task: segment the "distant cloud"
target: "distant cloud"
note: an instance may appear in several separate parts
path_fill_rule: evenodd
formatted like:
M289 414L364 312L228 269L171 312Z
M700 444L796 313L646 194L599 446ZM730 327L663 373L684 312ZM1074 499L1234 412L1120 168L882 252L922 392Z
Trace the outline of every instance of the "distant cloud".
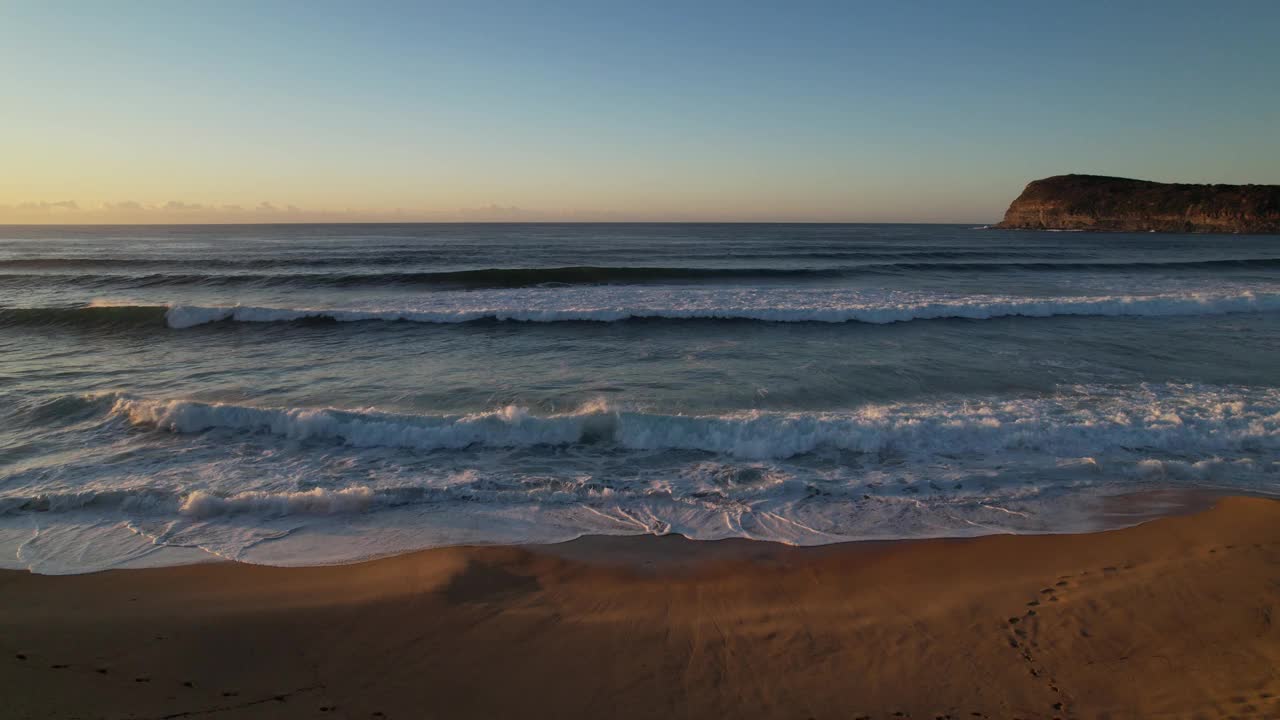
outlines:
M162 206L161 210L170 211L183 211L202 210L205 206L199 203L191 204L174 200L170 200Z
M574 219L575 213L551 213L498 204L447 211L433 211L402 209L365 209L311 210L291 204L279 205L266 199L248 207L237 204L218 204L170 200L154 203L126 200L105 202L83 209L73 200L32 201L0 206L0 223L105 223L140 224L314 222L511 222Z
M674 221L707 219L679 214L638 215L634 213L578 210L542 210L492 203L488 205L452 210L420 210L396 208L317 210L263 200L254 205L204 203L173 200L152 203L133 200L105 202L83 208L74 200L32 201L0 206L0 224L51 224L66 223L89 224L164 224L378 222L561 222Z
M34 212L53 212L76 211L80 209L76 201L73 200L53 201L26 202L18 204L14 208L21 211Z
M543 220L547 217L544 213L512 206L500 206L495 204L485 207L458 210L459 218L464 221L483 222L526 222Z
M125 212L134 211L140 211L144 209L140 203L133 201L122 201L115 203L103 203L100 208L105 211L121 211Z

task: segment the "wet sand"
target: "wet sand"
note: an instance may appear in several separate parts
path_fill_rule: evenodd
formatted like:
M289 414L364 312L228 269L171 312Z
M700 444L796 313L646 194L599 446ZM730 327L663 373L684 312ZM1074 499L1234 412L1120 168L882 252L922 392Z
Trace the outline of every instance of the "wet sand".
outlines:
M1280 717L1280 501L1227 497L1209 510L1106 533L849 544L803 549L746 541L698 543L672 537L586 538L560 546L440 549L347 566L287 569L225 563L56 577L0 572L0 716L12 718L974 718Z

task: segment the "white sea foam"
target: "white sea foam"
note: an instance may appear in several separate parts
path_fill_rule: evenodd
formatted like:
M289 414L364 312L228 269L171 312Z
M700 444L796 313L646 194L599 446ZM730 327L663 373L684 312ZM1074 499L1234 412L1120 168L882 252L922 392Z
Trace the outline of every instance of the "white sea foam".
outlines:
M315 488L305 491L280 492L276 493L257 491L243 492L224 497L202 490L192 492L184 498L178 511L187 516L198 518L207 518L225 514L248 513L283 516L304 514L319 515L358 512L367 510L374 502L374 491L367 487L351 487L338 490Z
M264 323L319 319L341 322L396 321L427 323L460 323L486 319L527 322L610 321L644 318L677 319L736 319L776 322L858 322L878 324L935 319L985 319L1014 316L1043 317L1066 315L1111 316L1171 316L1280 311L1280 293L1254 291L1035 297L787 288L658 288L622 286L433 293L389 307L373 304L328 308L173 305L165 317L171 328L186 328L219 321Z
M11 550L7 564L50 572L77 572L130 563L191 562L194 553L287 565L344 561L415 548L463 543L560 541L585 533L681 533L697 539L744 537L808 545L855 539L1084 530L1098 517L1088 506L1100 495L1161 487L1216 487L1238 492L1274 492L1280 464L1280 389L1183 385L1070 386L1053 396L991 397L867 405L838 412L749 412L691 415L644 412L595 403L568 414L539 415L514 406L470 414L416 414L324 408L278 408L108 394L65 400L79 417L96 409L103 433L147 428L180 436L159 444L153 433L133 431L117 449L128 462L95 461L73 489L38 470L13 477L0 497L0 551Z
M329 440L356 447L401 447L427 450L460 449L475 445L500 447L569 444L580 440L593 413L533 418L525 409L512 406L489 412L464 415L398 415L373 411L296 408L275 409L177 400L156 401L132 398L119 398L111 412L128 418L131 423L153 426L179 433L193 433L216 428L268 433L295 440Z
M747 412L718 415L675 415L616 410L596 404L573 413L539 416L516 406L467 415L409 415L373 411L297 408L262 408L228 404L120 397L111 412L131 422L179 433L194 433L215 429L269 434L295 440L329 441L356 447L394 447L428 451L486 447L521 447L608 443L632 450L684 450L708 452L744 459L781 459L824 450L923 457L1033 451L1059 457L1085 457L1117 447L1199 454L1280 451L1280 391L1261 391L1247 400L1222 391L1189 389L1173 395L1152 391L1114 395L1067 395L1063 397L872 405L841 412Z

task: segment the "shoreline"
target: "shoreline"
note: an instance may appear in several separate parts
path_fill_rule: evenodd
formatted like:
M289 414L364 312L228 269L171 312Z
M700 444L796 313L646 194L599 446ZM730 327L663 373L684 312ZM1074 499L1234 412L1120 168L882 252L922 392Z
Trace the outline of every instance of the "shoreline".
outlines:
M989 535L971 538L848 543L803 548L744 540L694 541L669 536L593 537L552 546L442 547L350 565L286 568L224 562L59 576L0 570L0 688L9 718L206 716L239 718L700 717L1102 717L1280 716L1280 630L1271 619L1280 602L1280 500L1227 496L1205 510L1104 532L1070 535Z
M584 535L559 543L515 544L521 549L587 563L628 567L632 569L658 566L663 569L694 566L700 563L737 559L767 560L775 555L856 552L902 544L969 541L992 537L1064 537L1097 535L1125 530L1164 519L1194 515L1212 509L1217 502L1230 498L1254 498L1280 501L1272 496L1196 488L1167 488L1097 497L1094 518L1098 524L1092 529L1045 532L997 532L969 535L848 540L822 544L794 545L777 541L740 537L700 540L677 534L657 535ZM682 546L684 555L676 558L662 543ZM502 546L469 545L473 548Z
M586 533L562 540L543 542L464 542L446 545L409 546L365 555L339 555L337 560L310 559L299 562L278 562L290 554L272 551L298 539L291 536L265 543L266 553L258 552L242 558L227 557L200 547L156 545L149 552L123 560L114 565L71 571L42 572L34 567L18 564L0 565L0 572L28 572L41 575L64 576L128 570L154 569L213 564L238 564L283 568L340 567L378 561L428 551L511 547L580 559L590 559L592 546L608 547L622 558L641 546L633 543L640 538L674 538L692 543L691 553L715 558L725 556L721 550L701 547L709 544L719 549L741 543L757 550L743 550L741 554L752 555L763 545L801 549L838 548L863 544L907 543L934 540L954 540L1000 535L1022 536L1086 534L1118 530L1169 517L1194 513L1208 509L1220 498L1234 496L1276 499L1267 494L1194 487L1166 487L1094 497L1075 509L1078 516L1074 525L1056 530L1019 532L997 529L985 533L844 539L826 543L792 544L773 539L745 537L697 538L674 532L665 534L641 533L622 534ZM0 542L0 549L7 550L19 540L10 537L7 543ZM644 550L645 562L653 560Z

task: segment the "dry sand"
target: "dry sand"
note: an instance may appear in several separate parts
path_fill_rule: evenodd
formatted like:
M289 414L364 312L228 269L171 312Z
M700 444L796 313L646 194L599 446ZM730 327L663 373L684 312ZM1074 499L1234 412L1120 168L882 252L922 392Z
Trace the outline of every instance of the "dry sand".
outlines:
M1230 497L1206 512L1108 533L851 544L804 550L751 542L695 543L675 538L592 538L544 548L465 548L433 550L351 566L293 569L220 564L56 577L0 573L0 714L7 718L814 718L1280 717L1280 502Z

